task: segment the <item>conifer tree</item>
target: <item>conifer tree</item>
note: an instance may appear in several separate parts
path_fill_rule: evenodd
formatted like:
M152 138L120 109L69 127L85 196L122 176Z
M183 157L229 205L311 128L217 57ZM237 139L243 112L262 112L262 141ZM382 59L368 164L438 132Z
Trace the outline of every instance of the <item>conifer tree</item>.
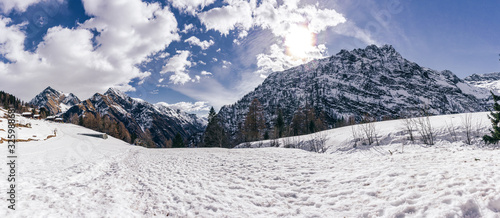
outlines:
M265 121L263 113L262 105L260 103L256 97L251 103L249 108L249 112L247 114L244 125L244 130L246 141L253 141L261 139L261 131L266 128L265 127Z
M220 120L213 107L211 107L208 117L208 124L204 134L204 139L203 139L206 147L223 147L228 144L227 143L227 136L224 129L221 124Z
M278 111L278 115L275 124L275 126L278 138L284 137L283 136L284 127L285 125L282 111L280 108Z
M174 138L173 140L173 144L172 147L176 148L180 148L185 147L184 145L184 141L181 135L179 134L181 133L177 133Z
M484 135L483 137L483 141L488 144L497 144L500 140L500 129L499 125L500 121L500 105L498 102L500 99L500 97L491 92L494 102L493 107L493 111L490 111L490 115L488 115L488 116L491 121L492 125L492 129L490 129L490 131L491 135Z

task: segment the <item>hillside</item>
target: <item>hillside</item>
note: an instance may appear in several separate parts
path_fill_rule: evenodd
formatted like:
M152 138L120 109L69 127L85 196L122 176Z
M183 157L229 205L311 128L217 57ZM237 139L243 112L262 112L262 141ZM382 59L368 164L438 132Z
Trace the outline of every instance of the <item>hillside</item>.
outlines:
M262 105L267 128L271 130L276 119L278 110L282 110L284 119L286 124L291 124L293 116L309 106L315 109L316 115L323 113L326 124L329 128L334 127L339 121L344 122L350 117L354 117L358 122L364 114L379 119L385 117L394 118L403 113L420 114L422 108L428 107L428 112L432 114L446 114L485 111L489 94L487 90L472 86L460 79L450 71L438 71L420 66L416 63L406 60L391 46L378 47L372 44L364 49L344 50L333 56L269 75L261 85L234 104L222 107L219 113L225 128L234 138L243 124L251 101L256 98Z
M178 132L184 140L193 139L198 133L202 132L206 124L206 120L199 118L193 114L188 114L179 110L174 110L164 105L159 104L154 105L143 100L129 97L124 93L116 89L110 88L103 94L97 93L90 98L74 106L64 113L65 120L70 120L73 115L83 116L86 113L99 114L102 116L107 116L114 120L124 124L130 134L134 134L140 139L150 139L156 144L152 147L165 147L168 140L173 138Z
M20 160L18 181L19 199L23 199L15 212L2 207L0 217L50 216L65 217L81 216L130 217L171 216L176 217L276 217L280 216L303 217L323 216L344 217L374 216L391 217L492 217L500 215L500 190L498 170L500 166L500 149L479 148L480 143L470 146L460 142L449 142L443 133L433 147L418 143L405 145L403 153L400 149L403 143L399 121L377 122L381 136L388 136L381 146L372 146L344 149L349 146L350 136L346 127L327 131L329 148L326 153L321 154L295 149L273 148L245 149L147 149L127 144L111 137L106 140L80 135L94 131L75 125L30 120L34 125L29 134L44 135L46 130L58 129L56 137L45 140L19 143L18 150ZM438 129L443 127L443 121L453 121L459 131L458 121L463 114L431 117L431 122ZM485 113L475 113L474 120L481 119L486 127ZM4 129L5 119L0 118L0 128ZM6 180L0 180L0 185L6 187ZM6 172L6 165L0 165L1 171Z

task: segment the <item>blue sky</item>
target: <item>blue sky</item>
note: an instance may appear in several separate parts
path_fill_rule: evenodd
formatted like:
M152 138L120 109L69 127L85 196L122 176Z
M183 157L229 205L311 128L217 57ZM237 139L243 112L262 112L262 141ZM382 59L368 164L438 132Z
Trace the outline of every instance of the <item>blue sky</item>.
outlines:
M363 48L370 44L391 44L406 58L423 66L438 70L450 70L462 78L474 73L500 72L499 52L500 18L500 1L450 1L412 0L408 1L390 0L377 1L317 0L224 0L164 0L160 1L120 0L107 1L91 0L0 0L0 87L26 100L30 99L47 86L66 92L72 92L84 100L97 92L102 93L110 87L120 88L133 97L138 97L153 103L165 102L175 107L199 114L207 114L209 106L220 107L234 102L261 83L270 72L289 68L315 59L334 55L342 49Z

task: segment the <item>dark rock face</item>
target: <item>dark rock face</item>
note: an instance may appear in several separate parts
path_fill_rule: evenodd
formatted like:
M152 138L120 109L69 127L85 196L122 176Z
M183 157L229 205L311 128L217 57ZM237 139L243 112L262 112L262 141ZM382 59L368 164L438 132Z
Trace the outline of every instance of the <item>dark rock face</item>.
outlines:
M222 107L219 114L227 131L234 136L243 123L251 101L256 97L263 105L267 128L271 128L277 116L276 112L278 108L282 109L286 123L290 123L294 113L300 108L304 108L308 105L314 107L317 112L324 112L327 124L332 127L338 119L346 119L351 116L358 118L366 114L370 115L379 119L384 116L395 117L404 112L415 112L424 107L428 107L431 114L444 114L481 111L487 110L487 102L488 94L487 90L471 86L449 71L437 71L420 66L403 58L392 46L386 45L382 47L372 45L362 49L356 49L351 51L343 50L333 56L312 62L280 72L272 73L261 85L234 104Z

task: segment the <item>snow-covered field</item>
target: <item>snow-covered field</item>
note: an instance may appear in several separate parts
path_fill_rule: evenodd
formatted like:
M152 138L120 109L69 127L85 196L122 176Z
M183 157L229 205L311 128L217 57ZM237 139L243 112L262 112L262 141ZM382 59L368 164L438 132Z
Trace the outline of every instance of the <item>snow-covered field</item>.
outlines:
M94 132L76 125L51 123L43 121L30 121L33 129L21 129L20 137L45 137L57 129L57 136L51 139L19 143L18 154L19 158L18 201L16 212L8 211L6 202L1 204L0 217L190 217L416 217L500 217L500 150L479 146L469 146L460 141L450 143L445 131L438 130L435 146L425 146L421 144L408 144L401 130L401 121L388 121L376 123L382 146L360 146L352 148L352 135L349 127L330 130L319 134L327 134L326 144L329 148L326 153L315 153L297 149L272 148L232 149L148 149L132 146L111 137L106 140L77 134ZM432 125L437 129L454 120L458 131L461 114L432 117ZM489 124L485 113L476 113L473 122L484 119L481 131ZM0 178L0 191L6 194L7 180ZM314 136L303 136L292 139L298 142L305 141ZM6 164L0 164L2 175L6 178ZM6 129L6 120L2 119L0 129ZM2 151L2 158L5 162L6 151ZM404 153L400 149L405 142ZM254 144L261 146L268 142Z

